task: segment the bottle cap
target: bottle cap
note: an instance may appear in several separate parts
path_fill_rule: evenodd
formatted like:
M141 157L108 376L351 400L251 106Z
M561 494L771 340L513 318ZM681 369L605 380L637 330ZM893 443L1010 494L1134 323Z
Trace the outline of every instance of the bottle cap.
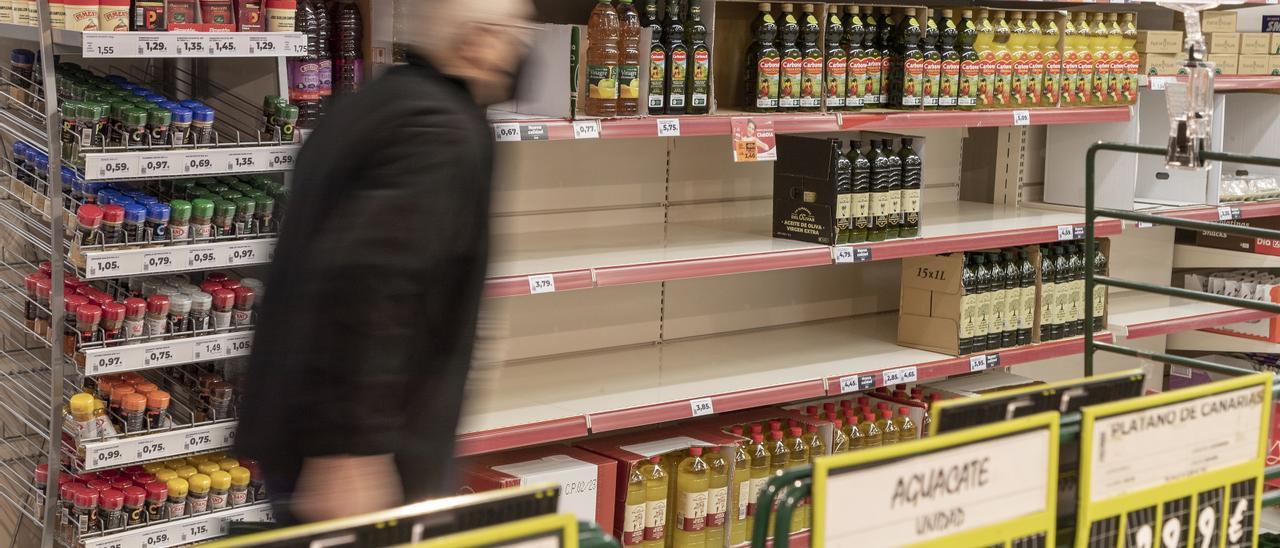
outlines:
M175 223L184 224L188 221L192 213L192 205L189 201L178 199L180 200L174 200L169 203L170 213L170 220Z
M103 212L103 221L110 223L119 223L123 221L125 216L125 208L116 204L112 204L104 207Z
M190 311L192 304L192 299L188 295L180 293L169 296L170 302L170 314L179 315L185 315Z
M239 467L239 461L233 458L225 458L221 459L217 463L222 470L227 471L233 468Z
M145 412L147 399L144 395L140 394L135 391L124 395L121 399L121 409L127 412Z
M783 438L783 433L779 430L773 430L770 434L772 440L777 441L781 441Z
M138 508L145 504L147 493L145 488L137 485L125 488L122 493L123 497L123 504L132 508Z
M245 486L249 484L251 477L249 469L241 466L237 466L227 471L230 477L231 484L238 486Z
M844 425L844 421L840 419L836 418L833 418L832 421L833 424L836 429L841 429Z
M146 407L153 409L167 409L170 403L171 397L168 392L161 390L154 390L146 394Z
M213 489L226 490L230 488L231 482L231 477L229 473L220 469L209 474L210 482L210 487Z
M42 272L35 272L25 276L24 281L25 287L28 294L33 295L37 293L37 288L41 280L49 280Z
M703 447L696 446L690 447L689 452L692 457L698 457L702 455L703 451Z
M882 409L881 412L881 417L885 419L889 419L892 417L892 413L890 410L886 409Z
M899 410L899 414L902 415L908 415L909 411L907 407L900 407Z
M152 203L147 206L146 215L146 220L152 222L166 222L170 219L171 213L171 208L168 204L162 203Z
M224 288L220 288L213 291L212 296L213 306L215 310L224 311L230 310L234 306L236 298L236 293L232 290Z
M794 437L799 437L802 433L801 427L797 426L793 426L791 427L790 428L790 432L793 438Z
M94 229L99 227L103 219L104 214L103 209L96 205L92 204L87 204L80 206L77 212L77 219L80 226L85 228Z
M139 486L148 484L155 480L155 476L152 472L143 471L132 474L130 477L134 484Z
M238 288L242 285L240 280L232 279L228 279L220 282L221 287L234 290Z
M212 123L215 119L215 112L212 108L205 106L193 108L193 122Z
M809 416L816 415L818 411L818 407L815 405L808 405L805 409L805 414Z
M102 308L95 304L82 304L75 309L76 316L77 327L82 331L92 330L101 321L102 315Z
M48 484L48 463L43 463L36 466L34 472L35 483L42 485Z
M130 127L145 127L148 118L148 114L146 109L135 106L125 109L124 114L125 118L124 119L125 124Z
M99 491L91 486L87 486L75 490L73 504L78 507L93 507L97 506L99 495Z
M157 481L147 484L144 488L146 491L147 500L153 502L162 502L166 500L168 496L168 482L178 478L170 478L162 481L157 473Z
M177 474L179 478L185 479L189 478L194 475L198 474L198 470L194 466L188 465L183 465L174 469Z
M122 475L118 477L111 480L111 489L120 490L133 485L132 477L126 477Z
M178 477L177 473L171 468L160 468L154 472L156 480L160 482L166 482L171 479L173 479Z
M236 213L240 216L245 217L253 216L255 209L256 202L254 198L242 195L233 199Z
M758 434L763 432L763 425L758 423L751 425L751 434Z
M144 316L147 306L147 302L141 298L135 297L130 297L125 300L123 304L126 310L126 317L130 318L139 319Z
M742 425L734 425L731 429L731 433L738 436L741 436L746 432Z
M126 383L121 383L112 386L110 398L113 407L119 407L125 395L136 392L135 388L130 384Z
M122 490L112 488L98 492L98 504L101 509L109 511L119 510L123 507L124 501L124 494ZM132 487L132 484L121 488Z
M808 424L806 427L806 432L809 433L816 433L817 431L817 425L813 424Z
M215 207L215 201L205 198L198 198L192 201L192 216L204 219L209 219L214 215Z
M204 461L196 465L197 470L202 474L210 474L221 469L219 465L215 462L208 461Z
M68 408L73 415L88 415L93 413L94 399L92 395L85 393L78 393L70 397Z
M832 410L833 411L828 411L826 414L826 419L829 421L833 422L838 419L838 415L837 415L836 411Z
M86 488L86 484L70 481L60 485L59 490L60 495L59 498L64 501L72 501L76 493L81 489Z
M67 313L74 314L79 306L89 303L89 299L82 295L66 295L64 298L64 309Z
M781 428L781 420L771 420L769 423L771 431L779 431Z
M168 491L168 496L171 497L184 498L188 494L189 484L187 480L180 477L168 480L166 484Z
M197 312L208 313L211 309L213 297L208 293L206 293L197 289L197 291L189 295L191 302L191 312Z
M170 297L162 294L157 294L147 298L147 312L154 315L164 316L168 314L170 309Z
M867 422L874 422L875 420L875 415L868 411L864 412L863 419Z

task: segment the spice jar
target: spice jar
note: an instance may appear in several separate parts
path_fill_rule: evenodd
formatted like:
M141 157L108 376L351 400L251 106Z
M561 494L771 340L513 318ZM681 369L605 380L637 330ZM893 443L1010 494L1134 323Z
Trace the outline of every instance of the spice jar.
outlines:
M137 392L133 386L127 383L119 383L112 386L111 395L109 402L109 407L111 414L117 417L123 417L122 403L124 396Z
M104 339L108 344L121 338L124 320L126 315L126 309L125 305L115 302L110 302L102 305L102 326L104 334Z
M253 198L244 196L233 199L234 207L234 224L233 228L236 235L248 235L254 232L253 228L254 212L256 203Z
M300 114L300 110L298 106L291 104L285 104L280 107L276 119L281 137L281 142L290 143L296 141L296 129Z
M157 474L157 481L147 484L144 488L146 491L146 509L147 517L150 522L156 522L168 519L169 517L167 510L168 491L167 482L177 478L171 478L164 480L160 480L160 474Z
M38 302L37 289L39 281L47 278L43 273L35 272L24 277L24 283L27 299L24 303L24 314L25 324L28 329L35 331L35 325L37 317Z
M168 519L176 519L187 515L187 502L189 487L188 481L180 477L168 480L167 485L167 497L165 505L166 512Z
M37 298L36 319L34 323L34 330L38 336L48 338L50 335L50 330L51 314L50 310L51 288L51 281L46 277L39 279L36 283L36 292Z
M250 502L261 501L267 500L268 496L265 481L263 480L259 465L256 460L248 459L240 459L242 468L243 467L250 471Z
M164 467L157 470L154 473L156 477L156 481L164 482L179 477L173 468Z
M230 506L234 507L246 505L252 502L250 495L249 485L250 481L250 473L248 469L240 466L237 466L227 471L230 478L230 485L228 497Z
M195 475L198 474L198 470L193 466L184 464L173 469L179 478L186 480Z
M110 245L123 243L124 239L123 224L125 216L125 208L117 204L112 204L104 207L101 227L104 243Z
M207 390L208 400L207 416L208 420L222 420L232 418L232 404L234 397L234 388L231 384L224 381L215 381L209 385Z
M123 510L124 494L121 490L112 488L103 490L98 493L98 515L104 531L111 531L124 528L126 522L126 516Z
M208 330L212 328L211 312L213 297L208 293L202 291L198 291L190 294L191 303L190 318L191 329L197 333Z
M121 406L124 428L124 432L128 434L135 434L147 431L147 399L144 395L134 392L123 396L121 400Z
M201 105L192 109L192 126L190 140L190 144L197 145L211 145L216 144L216 136L213 127L215 120L215 111L210 107Z
M215 208L215 204L212 200L204 198L199 198L192 201L191 228L194 239L209 238L213 236L213 220Z
M232 323L233 308L236 301L236 295L233 290L222 288L212 291L212 313L214 329L226 329L231 327Z
M169 205L164 203L154 203L147 206L146 221L146 227L150 237L149 240L152 246L159 246L168 245L169 241L169 224L171 213L171 209Z
M69 516L77 533L82 535L98 531L98 521L97 511L99 496L99 491L91 485L81 487L75 490L72 509Z
M124 205L124 212L123 227L125 242L132 245L126 246L129 248L135 248L146 242L146 220L147 212L146 207L138 203L135 202Z
M125 140L124 145L129 148L135 148L144 146L146 144L145 140L148 133L148 113L146 109L138 107L131 107L124 110L124 124Z
M157 294L148 298L146 302L146 335L150 338L157 339L168 333L168 316L170 308L170 299L167 295Z
M74 499L79 490L87 487L82 483L71 481L60 486L59 491L59 502L58 517L59 521L58 530L58 536L69 543L74 540L77 527L77 522L73 519Z
M63 331L63 346L64 354L71 357L75 352L79 345L79 332L75 325L77 309L80 305L88 304L89 300L85 297L80 295L67 295L64 297L65 325Z
M171 401L171 397L168 392L161 390L155 390L146 395L146 414L147 426L152 429L162 428L168 425L168 411Z
M296 0L266 0L266 8L267 30L270 32L294 32L296 27L296 16L297 4Z
M131 339L139 338L145 336L145 315L147 307L147 302L141 298L135 297L126 298L123 304L126 310L124 325L124 331L126 338Z
M103 209L95 205L87 204L79 207L77 211L77 232L78 236L77 241L80 245L87 246L93 245L96 243L94 239L97 232L102 224L104 214Z
M229 492L231 484L231 478L230 473L220 470L209 473L210 481L209 504L210 510L220 510L228 507L229 503Z
M147 490L142 486L134 485L123 490L123 509L125 516L126 525L131 527L140 525L145 522Z
M190 331L190 326L188 320L188 316L192 303L192 298L182 293L178 293L169 296L170 302L169 319L173 332L184 334Z
M252 325L252 309L254 305L256 295L253 289L248 287L239 287L234 290L235 298L234 309L232 317L232 327L247 327Z
M102 316L102 308L97 305L88 303L77 306L75 313L76 323L76 329L79 333L79 344L97 341L97 332ZM83 369L85 357L82 352L75 352L75 362ZM72 340L73 350L77 341ZM67 296L68 301L74 296Z
M218 236L229 236L233 234L234 224L234 217L236 213L236 204L228 200L220 199L214 201L214 212L212 218L212 224Z
M145 144L149 146L167 146L172 122L172 111L166 108L158 106L154 106L147 109L147 139Z
M187 498L187 504L189 513L193 515L204 513L209 511L211 480L208 475L198 473L191 476L186 480L189 485L189 492Z
M229 471L233 468L239 467L239 461L233 458L221 458L217 463L220 469L224 471Z
M179 107L169 109L172 115L169 136L171 146L176 146L188 144L191 138L191 130L193 122L193 113L191 109L179 106Z

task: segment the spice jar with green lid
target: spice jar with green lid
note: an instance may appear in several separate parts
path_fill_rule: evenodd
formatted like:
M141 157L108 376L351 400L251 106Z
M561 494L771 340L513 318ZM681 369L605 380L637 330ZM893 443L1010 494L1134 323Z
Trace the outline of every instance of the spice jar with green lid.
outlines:
M274 232L274 228L272 224L273 213L275 206L275 201L272 197L263 194L254 197L254 217L257 222L257 228L260 233Z
M199 240L213 237L213 226L212 221L215 209L215 204L213 200L205 198L196 198L191 203L192 209L190 225L193 238Z
M189 242L191 238L191 232L190 225L192 213L192 203L185 200L178 199L170 202L170 211L169 234L174 244L184 244Z
M126 147L139 147L145 144L145 136L147 133L147 128L148 114L146 110L136 107L132 107L125 110L125 131L127 139Z
M237 235L245 235L254 233L254 223L253 223L256 204L255 199L247 196L241 196L232 200L235 206L234 219L234 230Z
M287 104L280 107L277 116L277 122L280 132L280 138L281 142L290 143L295 142L295 130L299 117L299 108L295 105Z
M212 223L219 236L226 236L231 235L234 228L234 218L236 211L236 203L224 199L214 200L214 211L212 219Z
M157 106L153 106L147 109L147 127L149 138L146 144L150 146L161 146L167 143L169 138L169 132L172 119L172 115L171 111L165 108Z

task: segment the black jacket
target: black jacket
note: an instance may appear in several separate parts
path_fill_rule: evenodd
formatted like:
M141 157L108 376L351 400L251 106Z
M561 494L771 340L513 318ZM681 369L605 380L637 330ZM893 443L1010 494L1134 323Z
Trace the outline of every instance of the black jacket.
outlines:
M424 61L417 59L391 70L336 107L309 138L299 156L278 245L267 281L240 411L236 454L259 459L267 470L295 470L301 459L313 456L395 454L409 499L447 494L447 463L451 458L485 276L492 169L492 136L484 115L461 82L448 78Z

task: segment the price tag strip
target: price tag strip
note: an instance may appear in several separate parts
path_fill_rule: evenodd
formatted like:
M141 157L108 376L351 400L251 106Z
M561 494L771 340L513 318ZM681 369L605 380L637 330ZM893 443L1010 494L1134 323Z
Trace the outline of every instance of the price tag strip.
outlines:
M227 535L229 531L229 524L242 521L253 522L275 521L269 501L250 505L223 510L100 537L85 539L83 543L84 548L152 548L160 546L174 546L203 541Z
M817 458L813 465L813 521L812 546L1055 546L1059 425L1059 413L1049 412L896 445ZM860 508L858 519L849 519L848 508Z
M118 440L84 443L85 459L83 470L92 471L125 466L140 463L226 448L234 444L237 422L232 421L211 425L181 429Z
M245 266L268 263L273 260L277 241L274 237L189 245L94 252L85 252L86 279L101 279L127 276L146 275L219 267Z
M85 172L92 180L113 180L182 175L194 176L278 171L293 169L300 145L282 145L267 147L230 147L165 151L161 150L135 152L85 153Z
M84 58L193 58L216 57L272 57L305 55L306 51L306 38L300 33L179 32L82 32L82 53Z
M85 350L85 374L92 376L118 373L246 356L250 354L252 348L253 332L247 331L159 341L148 343Z
M1257 546L1264 470L1270 429L1272 373L1261 373L1150 396L1085 407L1082 411L1079 486L1080 511L1077 517L1075 546L1079 548L1120 544L1126 545L1197 546L1227 546Z

